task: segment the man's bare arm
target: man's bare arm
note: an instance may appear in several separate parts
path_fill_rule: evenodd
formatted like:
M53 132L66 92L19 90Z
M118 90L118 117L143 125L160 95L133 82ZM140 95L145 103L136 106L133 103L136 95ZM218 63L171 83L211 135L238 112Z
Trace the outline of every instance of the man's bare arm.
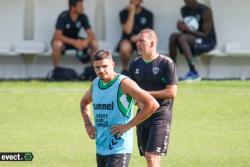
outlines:
M128 95L130 95L133 99L139 103L143 104L144 107L142 109L130 122L124 125L121 125L113 126L111 130L113 134L117 134L120 135L122 134L131 128L139 124L151 116L159 107L159 105L157 101L147 92L141 89L135 82L128 78L127 78L123 80L121 84L123 92Z
M66 44L71 45L73 45L74 47L76 40L75 39L64 36L62 30L55 30L54 39L55 40L61 41Z
M93 139L95 138L95 128L92 123L90 117L90 104L92 101L92 86L91 86L84 95L81 100L80 104L81 114L84 121L85 128L90 138Z
M174 99L176 97L177 93L177 85L167 85L165 89L160 90L156 91L148 91L154 98L159 99L171 99L169 98Z
M211 10L206 10L208 11L204 12L203 17L202 15L204 22L203 20L202 31L196 31L198 32L188 30L187 33L191 34L195 36L201 37L205 37L204 38L208 36L210 31L211 31L212 25L213 23L212 18L212 14Z
M62 41L62 42L66 44L71 45L78 49L83 49L87 48L90 42L95 39L95 36L92 30L92 29L88 28L90 29L85 30L87 34L87 38L85 39L74 39L63 35L63 32L61 30L57 30L55 31L54 40Z
M89 29L86 30L87 36L87 38L85 39L87 42L88 45L91 41L96 39L94 34L93 30L89 28Z
M122 26L123 30L126 34L130 34L132 31L134 24L135 14L136 10L134 5L133 4L130 4L129 8L128 6L128 16L127 20Z

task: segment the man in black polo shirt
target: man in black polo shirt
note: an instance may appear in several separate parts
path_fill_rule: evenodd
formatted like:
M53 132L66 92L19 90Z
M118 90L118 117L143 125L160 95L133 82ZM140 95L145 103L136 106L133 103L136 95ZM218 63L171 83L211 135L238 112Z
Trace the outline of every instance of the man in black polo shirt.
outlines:
M131 58L132 52L136 50L136 38L138 34L142 29L149 28L153 29L153 14L147 9L141 6L141 4L143 0L130 0L130 2L129 6L124 9L120 12L120 20L122 27L122 37L117 47L117 51L120 53L122 65L122 74L127 75L128 75L128 70L129 62Z
M178 47L185 57L189 67L189 72L184 76L183 80L201 80L200 76L194 65L193 61L193 57L209 51L215 48L217 42L216 37L211 9L204 5L197 2L197 0L185 0L185 6L181 8L181 13L183 18L189 17L191 16L195 18L198 22L198 31L190 30L186 24L182 21L177 22L177 26L181 33L175 33L171 35L169 44L170 56L176 63L177 49Z
M178 79L174 62L169 58L159 54L156 52L158 39L156 34L153 30L149 29L144 29L139 33L138 38L137 44L138 54L142 56L137 58L130 64L129 73L131 78L143 89L147 91L157 100L160 105L159 109L145 121L137 126L137 131L138 145L141 156L145 156L147 161L147 165L152 167L156 166L160 166L160 155L166 155L169 141L169 136L172 114L172 109L173 103L177 93L177 89ZM144 107L139 103L138 104L139 109L138 112Z
M56 28L54 36L52 41L52 45L53 53L52 51L54 69L55 68L59 67L59 64L61 56L67 49L75 49L76 51L76 56L82 63L86 63L90 61L92 59L91 58L98 49L97 42L94 34L89 23L89 21L87 15L83 13L83 0L69 0L69 10L63 11L59 16L56 23ZM83 27L86 32L87 36L85 39L81 38L78 36L81 29Z

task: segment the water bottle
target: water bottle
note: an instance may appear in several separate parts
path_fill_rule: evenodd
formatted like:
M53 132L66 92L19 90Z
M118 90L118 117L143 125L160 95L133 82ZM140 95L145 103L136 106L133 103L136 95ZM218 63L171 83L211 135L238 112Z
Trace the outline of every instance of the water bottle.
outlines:
M83 50L77 50L77 56L78 58L82 58L84 55Z

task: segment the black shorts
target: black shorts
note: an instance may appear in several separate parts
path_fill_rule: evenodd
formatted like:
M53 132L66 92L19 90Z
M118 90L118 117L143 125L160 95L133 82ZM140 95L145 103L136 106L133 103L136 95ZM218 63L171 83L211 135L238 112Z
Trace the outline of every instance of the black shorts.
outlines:
M166 155L168 147L170 134L171 120L172 116L171 115L171 111L167 111L166 110L167 114L164 114L165 119L164 121L161 117L158 121L156 117L154 119L150 119L150 118L137 126L137 139L139 151L141 156L144 156L145 152L149 152L153 154L160 155Z
M103 155L96 154L97 167L128 167L131 154L129 153L125 153L127 154L116 154L103 156Z
M121 39L118 44L116 50L118 52L120 52L120 46L122 41L125 40L129 41L131 45L132 49L132 53L133 51L137 51L137 48L136 43L134 43L128 39Z
M64 48L62 50L61 54L64 55L67 50L74 50L76 51L76 55L75 55L78 60L84 64L90 62L90 57L88 53L88 48L82 49L84 50L79 50L74 47L74 46L66 44L64 44ZM85 38L80 38L80 37L77 39L83 39ZM53 41L52 39L51 44Z
M214 41L208 40L204 38L195 38L194 41L193 45L191 47L191 51L194 56L198 56L202 54L203 53L209 52L210 51L214 49L216 45L216 43ZM181 53L183 53L183 52L182 48L181 48L179 43L177 41L177 44L179 48Z
M216 45L217 44L213 41L204 39L205 38L195 38L194 44L192 48L192 51L195 56L200 55L203 53L209 52L210 51L214 49Z
M90 62L90 57L88 53L88 48L81 50L76 49L76 48L71 45L65 45L62 51L62 55L64 55L66 50L74 50L76 51L76 55L75 55L78 60L83 63L87 63Z

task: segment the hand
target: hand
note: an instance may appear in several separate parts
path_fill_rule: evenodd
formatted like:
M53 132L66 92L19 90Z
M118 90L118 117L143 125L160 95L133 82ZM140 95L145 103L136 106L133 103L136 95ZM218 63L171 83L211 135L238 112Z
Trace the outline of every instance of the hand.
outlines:
M95 127L91 124L89 125L85 125L85 129L86 129L88 136L89 134L90 139L95 139L96 137L96 132Z
M182 32L188 32L189 30L188 26L182 21L178 21L177 24L178 31L179 30Z
M82 50L86 48L87 48L88 44L89 43L85 40L79 39L77 41L76 39L74 45L77 49Z
M124 133L129 130L129 128L127 124L123 124L125 125L116 125L111 128L111 132L113 135L117 135L120 136Z
M130 39L133 43L136 43L138 39L138 36L137 35L133 35Z
M130 12L134 12L135 14L136 8L134 4L130 4L128 7L128 11Z

